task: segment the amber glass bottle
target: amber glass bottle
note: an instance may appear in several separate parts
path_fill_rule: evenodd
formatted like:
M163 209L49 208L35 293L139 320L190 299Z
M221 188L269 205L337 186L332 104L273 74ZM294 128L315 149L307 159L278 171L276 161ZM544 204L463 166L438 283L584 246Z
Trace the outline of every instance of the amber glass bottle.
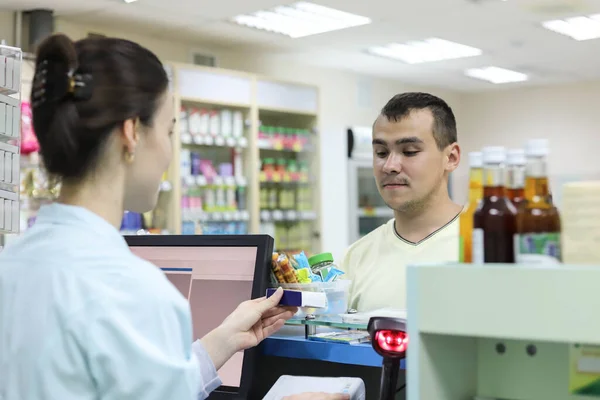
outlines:
M524 200L525 176L525 168L526 162L525 151L522 149L509 149L507 156L507 177L506 192L507 196L518 210L519 207Z
M473 263L514 263L514 236L516 232L516 209L510 200L506 197L505 184L505 173L506 151L504 147L491 146L483 148L484 178L484 188L483 199L480 203L474 215L473 244Z
M460 235L462 243L462 262L468 263L472 263L472 245L473 223L474 214L477 207L483 196L483 164L481 152L470 152L468 155L470 171L469 174L469 188L468 201L461 213L459 222L460 226Z
M526 155L527 161L526 170L525 203L518 211L517 218L517 234L515 238L515 260L520 263L559 263L561 259L560 235L561 231L560 215L557 209L552 203L549 188L547 169L548 141L543 139L535 139L527 142L526 147Z

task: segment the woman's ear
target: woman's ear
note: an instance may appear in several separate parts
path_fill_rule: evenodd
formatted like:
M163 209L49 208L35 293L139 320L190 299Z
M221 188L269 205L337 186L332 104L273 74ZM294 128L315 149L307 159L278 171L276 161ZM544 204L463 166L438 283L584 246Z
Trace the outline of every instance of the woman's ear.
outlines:
M140 122L138 118L134 119L129 119L123 122L121 129L121 133L120 137L122 144L124 148L127 153L134 154L136 148L139 141L139 130Z

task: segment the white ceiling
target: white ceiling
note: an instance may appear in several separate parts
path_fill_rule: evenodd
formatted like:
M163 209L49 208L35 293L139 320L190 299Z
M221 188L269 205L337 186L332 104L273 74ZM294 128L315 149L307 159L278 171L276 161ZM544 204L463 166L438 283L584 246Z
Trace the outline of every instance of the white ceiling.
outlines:
M291 62L298 61L318 66L347 69L372 75L398 79L410 83L440 86L455 90L468 91L529 85L541 85L600 79L600 40L578 42L541 28L540 22L545 20L600 12L600 0L313 0L313 2L372 18L373 24L310 37L294 39L237 26L226 21L231 16L293 2L293 0L224 0L212 1L186 0L140 0L132 4L125 4L120 0L0 0L0 8L10 9L53 8L57 15L77 21L106 23L146 30L171 38L192 38L246 51L258 47ZM372 56L364 52L368 46L437 37L483 49L483 56L464 59L413 65ZM490 65L511 69L530 74L530 82L505 85L492 85L463 76L463 69Z

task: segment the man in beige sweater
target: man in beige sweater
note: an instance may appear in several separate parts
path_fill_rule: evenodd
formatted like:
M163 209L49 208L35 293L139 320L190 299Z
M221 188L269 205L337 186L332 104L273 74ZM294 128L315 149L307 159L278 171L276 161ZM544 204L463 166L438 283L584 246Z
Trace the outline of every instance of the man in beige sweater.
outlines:
M458 218L463 207L451 201L448 191L449 174L458 167L460 158L455 117L451 108L442 99L426 93L404 93L395 96L385 105L373 126L373 172L380 194L387 205L394 210L394 218L350 246L340 267L346 272L346 278L353 281L350 291L350 307L362 312L385 307L406 309L406 268L407 264L459 261L459 231Z

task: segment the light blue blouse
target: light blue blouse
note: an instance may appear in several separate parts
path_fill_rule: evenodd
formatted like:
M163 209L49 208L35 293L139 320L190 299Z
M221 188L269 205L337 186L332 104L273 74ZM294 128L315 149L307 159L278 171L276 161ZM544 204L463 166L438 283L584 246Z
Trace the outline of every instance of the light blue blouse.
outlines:
M213 363L199 341L192 344L193 331L189 303L166 278L159 268L133 255L119 232L102 218L82 208L57 204L42 207L34 226L0 253L0 400L40 400L45 399L76 400L128 400L203 399L221 384Z

